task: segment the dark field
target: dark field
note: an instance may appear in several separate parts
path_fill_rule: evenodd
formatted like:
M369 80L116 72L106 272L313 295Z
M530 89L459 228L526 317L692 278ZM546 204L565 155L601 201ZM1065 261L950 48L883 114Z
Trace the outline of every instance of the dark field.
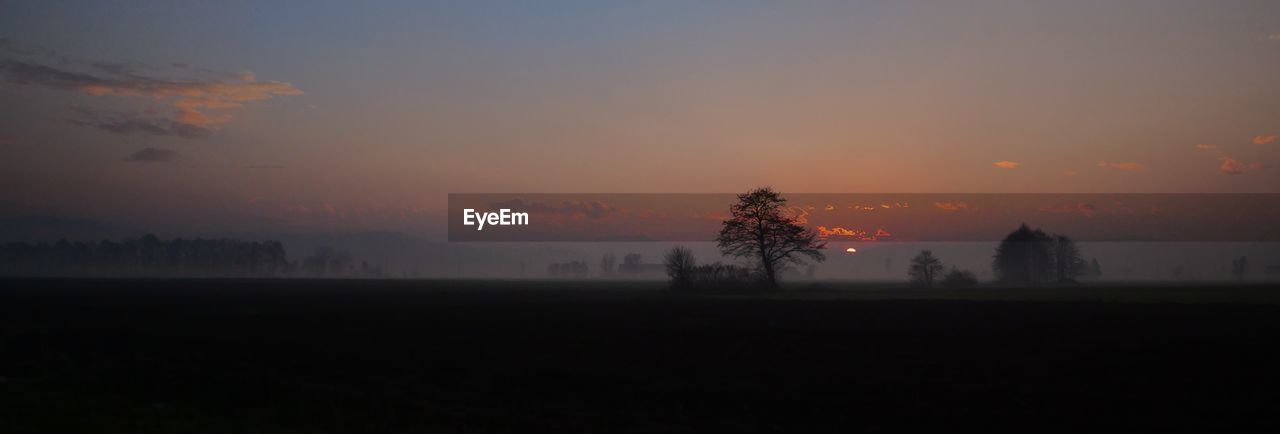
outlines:
M969 291L852 290L827 286L771 296L694 296L665 294L657 283L615 283L241 280L111 281L0 281L0 433L63 433L704 432L712 430L794 433L958 430L966 426L1060 433L1096 428L1139 430L1209 430L1280 425L1280 287L981 289Z

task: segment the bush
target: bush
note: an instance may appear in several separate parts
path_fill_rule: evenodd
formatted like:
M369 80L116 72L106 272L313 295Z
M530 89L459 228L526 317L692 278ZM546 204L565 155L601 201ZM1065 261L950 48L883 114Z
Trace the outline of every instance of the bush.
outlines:
M975 275L971 272L954 268L953 268L943 277L942 286L948 288L969 288L977 285L978 281Z
M742 289L750 287L758 279L753 279L752 272L748 268L716 262L716 263L697 266L692 271L692 285L695 289L704 290L721 290Z

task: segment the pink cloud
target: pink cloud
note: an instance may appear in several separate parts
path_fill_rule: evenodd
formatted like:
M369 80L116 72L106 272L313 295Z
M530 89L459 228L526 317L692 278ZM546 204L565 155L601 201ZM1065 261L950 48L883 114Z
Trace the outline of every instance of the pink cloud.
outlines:
M1010 161L1004 160L1006 161L998 161L993 163L994 166L1006 169L1015 169L1022 164L1018 162Z
M1247 168L1236 159L1229 157L1222 157L1222 163L1219 168L1221 172L1234 175L1243 174Z
M1274 135L1259 135L1252 138L1253 144L1267 144L1276 141L1280 136Z
M958 211L962 210L969 209L969 205L964 202L935 202L934 204L935 208L945 211Z
M225 113L209 113L210 109L222 111L242 108L245 103L265 100L280 96L300 95L305 93L289 83L280 81L258 81L252 72L246 71L234 74L221 73L195 78L170 78L176 71L151 68L136 69L131 66L107 62L92 62L93 68L75 67L86 62L60 57L56 59L33 58L22 60L0 60L0 79L16 85L42 87L100 97L129 97L164 102L172 108L172 118L154 124L173 122L190 127L202 127L230 122L232 115Z
M1109 162L1101 159L1097 165L1098 167L1116 169L1116 170L1133 171L1139 171L1145 169L1145 166L1139 163L1129 162Z

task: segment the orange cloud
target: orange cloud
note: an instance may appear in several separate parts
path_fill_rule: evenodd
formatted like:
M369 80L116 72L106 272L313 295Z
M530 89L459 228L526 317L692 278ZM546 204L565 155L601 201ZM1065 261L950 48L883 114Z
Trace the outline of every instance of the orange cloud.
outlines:
M257 81L253 73L247 71L214 77L180 79L162 78L157 74L145 73L114 66L94 72L80 72L63 68L64 58L56 68L37 61L0 60L0 78L22 85L37 86L97 96L136 97L169 102L174 111L171 121L191 127L200 127L225 123L231 120L230 114L208 114L207 110L241 109L246 102L266 100L279 96L300 95L304 92L287 82L273 81Z
M1199 150L1209 150L1216 149L1218 145L1208 144L1197 144L1196 143L1195 148Z
M1065 170L1064 172L1063 170L1063 175L1068 176L1074 176L1078 175L1078 172L1074 170Z
M870 235L865 230L840 227L836 227L828 228L824 226L817 226L819 238L840 237L849 238L860 241L874 241L893 236L890 233L880 228L878 228L874 234Z
M1221 172L1228 174L1237 175L1245 172L1245 166L1236 159L1229 157L1222 157L1222 163L1219 168Z
M840 227L834 227L829 229L824 226L818 226L819 237L825 238L834 236L849 237L860 237L866 235L865 231L851 229Z
M1252 138L1253 144L1265 144L1270 143L1277 140L1280 136L1274 135L1259 135Z
M1142 164L1131 162L1109 162L1101 159L1097 165L1098 167L1129 171L1138 171L1142 170L1146 167Z
M992 164L995 166L1006 169L1013 169L1019 167L1022 163L1011 161L1004 160L1006 161L998 161Z
M934 205L935 207L944 211L957 211L964 210L969 208L968 204L964 202L935 202Z

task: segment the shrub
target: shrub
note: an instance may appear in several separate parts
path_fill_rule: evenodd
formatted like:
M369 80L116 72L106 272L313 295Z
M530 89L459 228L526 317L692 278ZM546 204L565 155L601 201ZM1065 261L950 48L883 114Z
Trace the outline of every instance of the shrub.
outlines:
M971 272L957 269L953 267L944 277L942 282L942 286L948 288L968 288L977 285L978 281L975 275Z

